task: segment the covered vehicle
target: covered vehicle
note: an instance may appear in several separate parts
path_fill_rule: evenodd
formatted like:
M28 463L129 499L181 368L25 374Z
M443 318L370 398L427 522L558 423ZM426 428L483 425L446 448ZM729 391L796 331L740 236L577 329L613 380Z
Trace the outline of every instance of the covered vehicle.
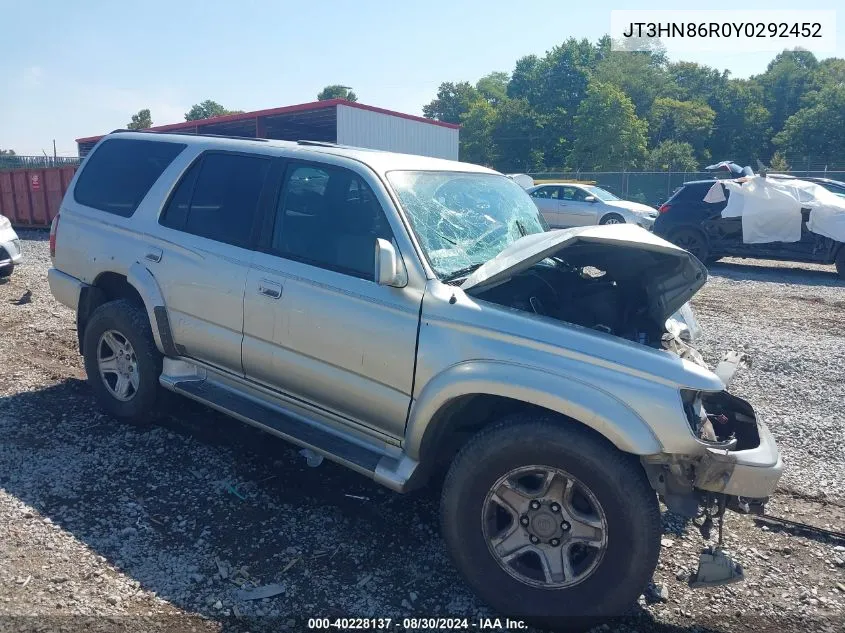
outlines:
M757 176L744 176L737 179L691 181L685 183L661 207L653 229L656 234L688 250L703 262L713 261L725 256L746 257L835 265L840 276L845 278L845 200L819 184L804 181Z

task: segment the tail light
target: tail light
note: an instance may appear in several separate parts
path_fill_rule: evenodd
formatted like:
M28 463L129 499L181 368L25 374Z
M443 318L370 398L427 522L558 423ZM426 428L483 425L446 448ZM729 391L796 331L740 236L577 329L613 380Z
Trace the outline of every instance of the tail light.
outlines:
M57 232L60 218L60 214L57 214L52 221L50 230L49 239L49 245L50 257L54 259L55 257Z
M665 203L658 208L658 212L661 214L668 212L671 208L671 204Z

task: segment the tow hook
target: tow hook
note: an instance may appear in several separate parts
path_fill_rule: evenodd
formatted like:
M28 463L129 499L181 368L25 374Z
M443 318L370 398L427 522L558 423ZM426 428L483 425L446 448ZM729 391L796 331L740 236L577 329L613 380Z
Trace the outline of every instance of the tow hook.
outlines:
M704 499L703 521L699 524L692 521L698 526L703 538L709 539L715 518L718 529L718 540L716 545L705 548L700 554L697 572L690 578L688 583L691 588L702 588L730 584L744 580L744 572L741 566L722 551L724 514L728 498L724 495L707 494Z

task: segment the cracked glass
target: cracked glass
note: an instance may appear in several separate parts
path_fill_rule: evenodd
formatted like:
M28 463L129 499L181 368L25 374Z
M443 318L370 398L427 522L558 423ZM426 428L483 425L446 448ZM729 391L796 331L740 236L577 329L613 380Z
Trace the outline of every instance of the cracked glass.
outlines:
M522 236L548 230L548 225L524 189L506 177L497 174L427 171L396 171L388 173L388 180L395 191L430 264L440 279L447 280L468 274L485 262L493 258Z

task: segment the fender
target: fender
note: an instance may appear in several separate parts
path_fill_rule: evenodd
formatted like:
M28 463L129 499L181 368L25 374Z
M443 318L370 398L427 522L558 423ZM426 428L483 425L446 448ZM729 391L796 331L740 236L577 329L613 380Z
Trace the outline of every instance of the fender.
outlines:
M156 346L162 354L173 357L181 355L174 343L162 292L157 282L151 272L139 262L134 262L127 272L127 280L139 293L144 303L148 316Z
M423 444L436 438L443 429L432 428L430 423L443 406L459 396L478 394L498 395L537 405L570 417L600 433L622 451L638 455L656 454L662 452L662 446L648 425L640 416L610 393L593 385L568 376L563 376L516 363L493 361L475 360L455 364L433 377L425 386L414 403L406 430L403 448L409 457L420 461Z

